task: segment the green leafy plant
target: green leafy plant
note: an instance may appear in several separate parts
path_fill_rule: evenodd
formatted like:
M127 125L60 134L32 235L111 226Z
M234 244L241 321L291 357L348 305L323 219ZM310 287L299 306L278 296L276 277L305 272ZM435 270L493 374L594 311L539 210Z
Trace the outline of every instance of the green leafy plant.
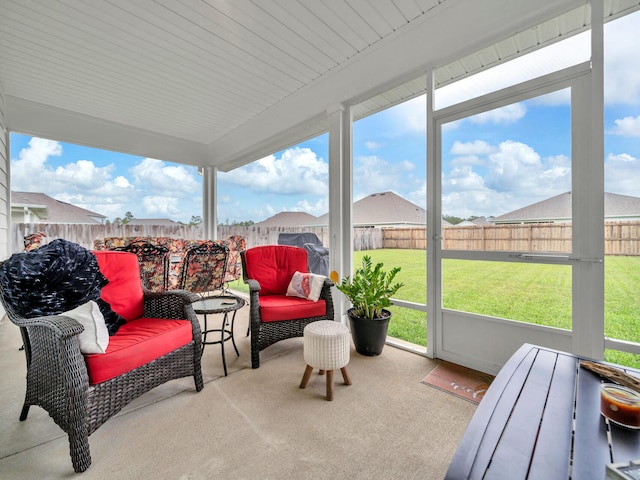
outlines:
M400 282L393 283L395 277L402 268L395 267L388 271L383 270L383 263L378 263L374 267L370 256L362 256L362 267L357 268L352 276L346 277L335 287L347 296L353 305L355 316L372 319L381 317L383 309L392 305L390 299L404 284Z

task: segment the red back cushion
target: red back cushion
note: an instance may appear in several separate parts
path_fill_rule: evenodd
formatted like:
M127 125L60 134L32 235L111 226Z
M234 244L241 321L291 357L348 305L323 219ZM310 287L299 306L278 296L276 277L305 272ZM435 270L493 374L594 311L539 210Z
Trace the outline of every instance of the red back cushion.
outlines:
M143 291L139 268L138 257L133 253L113 251L94 251L101 273L110 281L101 291L101 298L111 305L112 310L122 316L128 321L142 317L144 312Z
M260 285L260 295L285 295L293 274L297 271L306 273L308 269L307 251L302 248L290 246L274 245L254 247L245 251L245 260L247 271L247 278L257 280Z

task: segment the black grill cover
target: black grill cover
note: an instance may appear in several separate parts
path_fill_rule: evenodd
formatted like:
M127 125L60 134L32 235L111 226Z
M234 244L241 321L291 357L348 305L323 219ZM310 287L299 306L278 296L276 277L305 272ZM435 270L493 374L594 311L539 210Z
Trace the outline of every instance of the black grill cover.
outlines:
M323 246L317 235L311 232L304 232L302 233L280 233L278 239L278 244L300 247L306 249L308 256L308 267L310 272L321 275L329 276L329 249Z

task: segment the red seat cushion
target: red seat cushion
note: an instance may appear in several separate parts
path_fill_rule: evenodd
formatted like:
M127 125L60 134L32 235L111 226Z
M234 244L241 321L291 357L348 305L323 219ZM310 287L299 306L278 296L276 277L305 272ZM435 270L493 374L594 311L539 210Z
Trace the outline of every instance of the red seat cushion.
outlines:
M321 299L315 302L302 298L283 295L260 295L260 316L262 322L269 322L304 318L308 318L326 315L326 304L325 300Z
M100 295L103 300L110 304L112 310L120 315L128 321L142 317L144 312L143 291L139 268L138 258L134 253L113 251L94 251L101 273L109 280L109 284L103 287Z
M186 320L173 320L150 318L141 318L128 322L120 327L116 335L109 337L109 344L104 354L91 354L85 355L90 384L97 384L116 377L173 351L191 342L193 338L192 327L190 322Z
M260 295L285 295L293 274L297 271L304 273L308 271L307 251L302 248L290 246L274 245L268 245L251 248L245 251L245 260L247 271L247 278L257 280L260 285ZM303 314L293 318L304 318Z

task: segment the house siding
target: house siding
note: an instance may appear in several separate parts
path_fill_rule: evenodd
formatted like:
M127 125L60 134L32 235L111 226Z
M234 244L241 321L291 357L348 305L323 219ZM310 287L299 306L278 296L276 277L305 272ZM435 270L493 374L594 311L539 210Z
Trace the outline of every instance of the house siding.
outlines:
M9 158L9 135L6 126L5 116L6 114L6 106L4 92L1 84L0 87L0 259L4 259L9 255L10 249L9 241L10 211Z

